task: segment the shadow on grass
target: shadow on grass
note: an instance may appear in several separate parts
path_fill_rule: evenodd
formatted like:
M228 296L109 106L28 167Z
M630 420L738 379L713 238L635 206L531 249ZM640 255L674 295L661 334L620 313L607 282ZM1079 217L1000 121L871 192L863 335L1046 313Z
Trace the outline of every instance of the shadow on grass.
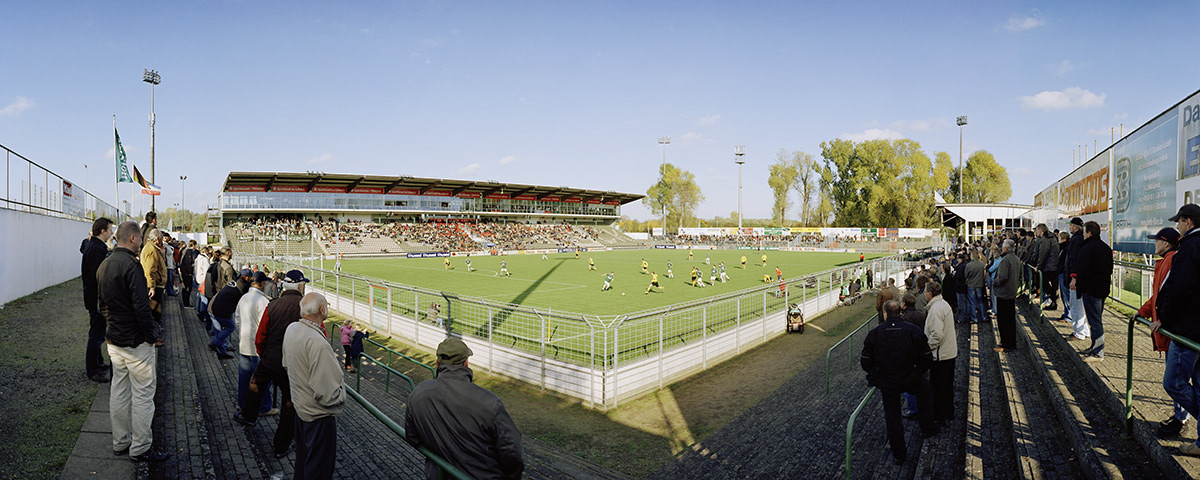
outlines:
M475 337L487 338L489 331L494 332L499 329L512 314L512 310L506 309L500 309L500 311L492 315L488 322L478 327L473 334ZM560 267L564 264L560 261L551 268L545 272L508 303L521 305L532 293L536 292L541 284Z

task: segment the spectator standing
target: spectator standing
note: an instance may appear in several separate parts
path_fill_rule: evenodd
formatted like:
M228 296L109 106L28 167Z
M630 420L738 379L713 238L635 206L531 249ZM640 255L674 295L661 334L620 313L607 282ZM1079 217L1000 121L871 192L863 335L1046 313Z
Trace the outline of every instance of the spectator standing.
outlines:
M160 232L162 235L162 252L164 256L166 277L165 278L165 293L169 296L175 296L176 292L174 286L176 278L176 269L175 250L172 239L167 234Z
M211 266L211 247L205 246L198 254L195 260L193 272L194 272L194 286L196 294L195 305L198 318L206 325L212 324L207 312L207 301L211 287L207 286L212 282L207 277L207 273Z
M255 272L247 292L238 300L235 317L239 327L239 334L238 351L240 355L238 366L238 392L237 396L239 408L244 407L248 393L251 379L260 359L254 342L260 320L265 312L270 301L263 289L270 280L263 272ZM261 416L271 410L272 399L270 394L262 396L258 412Z
M181 281L181 294L183 301L185 307L192 307L191 293L194 287L195 273L195 261L198 255L195 240L189 240L186 248L182 253L179 266Z
M162 325L162 302L165 294L166 274L166 264L162 249L162 239L161 232L155 228L151 228L147 232L140 254L140 262L143 269L147 287L150 293L150 304L155 321L161 331ZM161 337L155 345L161 345Z
M214 297L209 306L210 313L221 328L213 334L208 349L215 351L219 359L228 359L234 356L227 351L226 344L236 327L234 316L241 298L249 287L250 281L253 274L250 269L244 269L240 272L242 279L228 282Z
M117 230L117 246L109 257L102 262L97 271L97 299L100 310L107 322L106 337L113 375L110 386L110 415L113 438L113 450L116 455L129 455L134 462L159 462L169 458L169 454L154 451L151 447L153 439L151 427L155 409L154 398L156 387L156 352L153 344L160 335L149 304L150 292L147 287L145 274L135 253L141 246L141 238L137 223L130 221L120 225Z
M984 292L986 272L986 267L982 260L982 254L978 251L972 251L970 260L964 268L968 292L968 308L963 320L978 324L987 318L984 300Z
M316 293L309 293L300 301L300 319L286 326L282 346L282 365L286 371L296 415L295 426L296 461L294 478L298 480L331 479L333 474L336 456L337 430L336 416L344 407L346 395L342 372L326 337L325 321L329 307L324 297Z
M1104 301L1107 297L1110 288L1113 265L1111 248L1100 237L1100 228L1098 223L1089 220L1084 227L1084 240L1080 247L1076 264L1072 269L1071 289L1079 294L1092 338L1092 346L1083 352L1086 361L1102 361L1105 344L1104 331L1102 318Z
M1021 263L1014 252L1015 242L1011 239L1005 239L1002 245L1002 255L997 270L994 285L997 298L997 326L1000 336L1000 345L993 349L998 352L1016 349L1015 326L1015 300L1021 276Z
M149 231L157 228L157 213L153 211L145 213L144 220L140 226L141 236L144 245L146 241Z
M954 366L957 353L957 333L952 311L941 297L940 285L932 284L925 293L929 303L923 332L927 338L934 359L930 368L930 379L935 419L941 421L953 419L954 373Z
M1048 231L1048 227L1044 224L1039 224L1035 229L1038 246L1035 266L1042 274L1041 279L1042 283L1041 287L1044 299L1048 301L1048 305L1043 301L1046 310L1056 310L1058 295L1059 249L1057 238Z
M253 425L258 417L258 406L269 384L273 383L281 391L282 401L279 423L274 438L274 453L277 459L287 456L291 449L295 426L295 409L291 396L288 375L282 364L283 340L287 327L301 317L300 303L305 285L309 280L298 270L291 270L285 276L282 283L283 292L279 298L270 302L261 319L254 341L261 358L251 380L247 399L240 413L234 416L234 420L245 425Z
M1059 296L1063 305L1063 313L1058 320L1069 323L1071 310L1070 305L1071 293L1069 287L1069 281L1067 281L1067 258L1070 235L1066 232L1058 232L1056 238L1058 246L1058 269L1057 281L1059 292ZM1075 338L1073 333L1068 339Z
M351 321L346 321L339 329L341 337L341 342L344 352L345 362L344 369L350 372L354 364L351 353L351 346L352 338L356 329Z
M884 305L888 300L898 300L900 297L898 288L895 287L895 279L890 277L889 277L885 285L881 286L880 291L877 296L877 302L876 309L880 323L882 323L885 318Z
M408 434L407 441L415 447L426 447L474 478L492 478L513 479L520 478L524 469L521 445L521 435L498 396L473 383L473 372L468 366L468 359L473 353L462 340L456 337L449 337L437 347L437 376L418 385L410 396L405 415L405 427ZM426 459L426 478L431 479L439 478L437 465Z
M85 372L88 378L98 383L103 383L109 380L105 373L106 368L100 348L105 342L105 318L100 312L97 302L97 272L101 264L109 254L108 241L112 238L115 226L110 219L100 217L94 221L90 231L90 235L81 246L81 274L85 307L89 314L89 328L85 354Z
M897 465L902 464L907 455L900 413L900 392L914 392L918 398L920 424L923 436L928 437L939 433L932 417L930 385L925 375L933 361L927 338L918 327L901 320L899 303L893 300L884 304L885 322L870 331L865 339L860 360L862 368L867 374L868 384L879 388L881 392L888 440Z
M972 304L969 301L968 283L966 273L966 268L968 261L968 256L964 253L960 253L957 259L957 263L954 268L954 280L957 310L955 311L956 315L956 321L961 322L966 322L970 320Z
M1200 229L1200 206L1186 203L1170 221L1176 222L1176 229L1182 233L1178 248L1172 260L1169 274L1162 284L1155 301L1155 309L1162 327L1175 334L1193 341L1200 341L1200 315L1195 307L1195 293L1200 284ZM1175 366L1167 368L1175 374L1172 382L1163 382L1168 395L1192 416L1200 417L1200 380L1196 376L1200 353L1171 341L1167 355L1167 363ZM1194 442L1188 442L1178 448L1181 454L1200 457L1200 437Z
M1189 382L1185 379L1181 382L1176 371L1181 366L1171 358L1170 349L1171 340L1157 331L1163 325L1154 306L1162 284L1170 270L1180 236L1175 229L1168 227L1160 230L1157 234L1151 235L1147 238L1155 240L1155 253L1161 257L1155 264L1152 286L1152 296L1138 309L1138 315L1152 320L1151 324L1152 338L1155 351L1168 352L1164 367L1163 382L1165 390L1189 388ZM1155 433L1160 437L1171 437L1179 434L1190 417L1189 413L1175 400L1172 416L1161 422Z
M1070 220L1069 228L1071 232L1071 238L1067 246L1067 264L1065 268L1067 274L1065 279L1068 283L1068 288L1071 298L1068 311L1070 315L1069 319L1073 324L1073 332L1072 336L1076 341L1086 339L1091 336L1090 328L1086 316L1080 292L1070 288L1071 274L1078 268L1080 248L1084 240L1083 235L1083 222L1079 217L1075 217Z

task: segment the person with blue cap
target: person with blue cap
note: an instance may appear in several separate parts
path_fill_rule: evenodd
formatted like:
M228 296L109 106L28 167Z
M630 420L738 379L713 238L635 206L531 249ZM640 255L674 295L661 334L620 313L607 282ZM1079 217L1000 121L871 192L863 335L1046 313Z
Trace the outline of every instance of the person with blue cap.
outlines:
M1172 260L1170 271L1164 280L1156 296L1154 308L1162 327L1176 335L1195 341L1200 341L1200 315L1196 309L1195 292L1200 283L1200 228L1200 206L1190 203L1182 206L1169 221L1176 222L1176 229L1181 235L1176 252ZM1196 377L1196 367L1200 353L1171 341L1167 355L1168 368L1173 374L1173 382L1163 382L1168 395L1192 416L1200 415L1200 381ZM1200 456L1200 438L1193 442L1187 442L1179 447L1179 453L1190 456Z

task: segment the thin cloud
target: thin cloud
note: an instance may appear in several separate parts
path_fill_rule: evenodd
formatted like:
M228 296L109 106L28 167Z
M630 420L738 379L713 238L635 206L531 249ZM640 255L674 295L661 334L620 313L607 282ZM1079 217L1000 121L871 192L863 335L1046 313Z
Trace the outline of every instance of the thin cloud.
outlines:
M312 159L306 162L306 165L313 165L323 163L332 159L334 157L329 153L325 153L320 156Z
M709 115L702 116L696 119L695 124L698 126L707 126L712 125L719 121L722 115L716 114L711 114Z
M1078 87L1071 87L1061 91L1043 91L1031 96L1021 97L1021 105L1023 109L1057 110L1070 109L1081 109L1105 106L1106 94L1097 94Z
M471 164L459 169L456 173L458 175L473 175L479 171L480 165L479 163L473 163Z
M892 140L904 138L902 133L889 129L868 129L864 131L855 133L845 133L838 137L855 142L860 142L868 140Z
M1004 26L1005 29L1012 32L1020 32L1040 27L1045 25L1045 20L1041 15L1039 10L1034 9L1029 16L1023 16L1015 15L1011 16Z
M949 119L934 119L930 120L918 119L916 120L902 120L893 122L887 126L891 129L906 131L917 131L921 132L930 131L937 129L949 127L951 124Z
M26 96L18 96L14 102L9 104L0 110L0 115L15 115L33 107L37 104Z
M1064 59L1058 64L1054 66L1054 71L1057 75L1061 76L1071 72L1078 68L1078 66L1069 60Z
M1022 167L1016 167L1012 169L1013 173L1020 176L1028 176L1034 174L1033 170L1028 168Z
M699 142L708 140L701 134L696 132L688 132L684 134L679 138L679 142Z
M517 162L517 157L511 155L503 157L499 160L499 164L502 165L506 165L511 164Z

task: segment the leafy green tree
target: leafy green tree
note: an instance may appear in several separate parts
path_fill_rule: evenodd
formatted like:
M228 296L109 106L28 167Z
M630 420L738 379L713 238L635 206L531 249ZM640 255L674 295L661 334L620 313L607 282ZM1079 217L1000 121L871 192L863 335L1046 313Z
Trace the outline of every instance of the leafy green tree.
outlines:
M663 232L670 232L666 228L677 228L687 224L694 224L696 218L694 214L697 207L704 199L702 192L696 183L694 174L678 168L668 162L660 167L660 180L650 187L647 191L643 202L655 216L661 217L666 210L666 227Z
M772 211L772 217L776 225L781 225L786 217L786 211L790 205L788 194L794 185L799 173L795 165L791 160L789 152L785 149L781 149L777 154L776 162L769 166L768 183L773 192L774 200Z
M820 167L812 157L812 155L801 151L792 152L791 159L797 174L796 179L792 186L793 190L798 194L798 202L800 206L800 225L808 225L813 223L813 196L819 190Z
M976 203L995 203L1008 201L1012 193L1007 170L996 162L993 155L986 151L980 150L970 154L964 167L963 178L963 194L965 202Z
M953 165L950 155L946 152L936 152L932 177L934 191L941 195L948 202L953 202L957 195L957 172Z

